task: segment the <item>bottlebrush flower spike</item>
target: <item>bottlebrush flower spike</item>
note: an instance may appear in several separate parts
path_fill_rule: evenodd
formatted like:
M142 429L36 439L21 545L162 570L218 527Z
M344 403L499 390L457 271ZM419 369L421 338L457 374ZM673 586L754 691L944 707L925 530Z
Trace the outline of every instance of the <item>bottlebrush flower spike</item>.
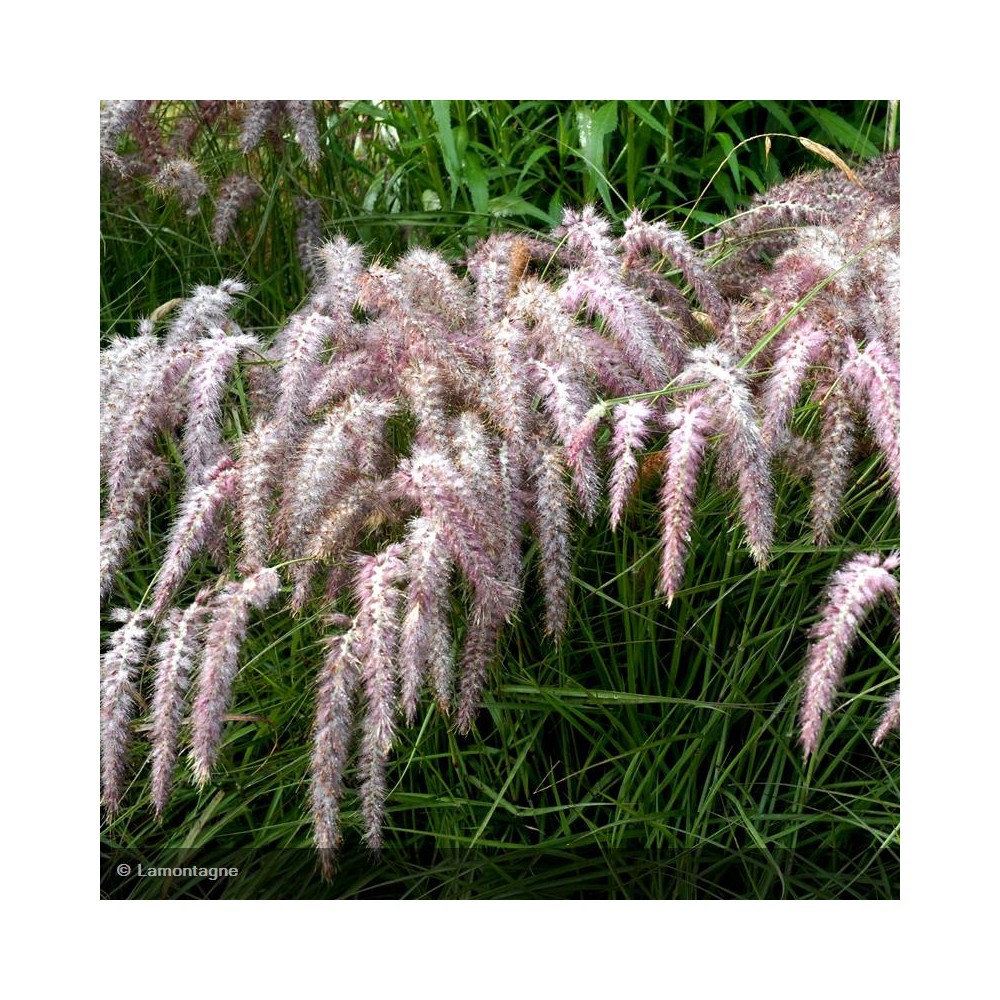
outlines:
M300 266L311 284L319 283L321 271L317 258L316 252L323 239L322 231L323 215L321 202L312 198L300 197L295 200L298 213L298 219L296 231L296 244Z
M410 307L420 310L425 310L444 319L450 328L455 329L467 323L471 317L473 302L469 286L457 278L452 268L439 254L417 248L410 251L397 262L396 271L401 279L402 290Z
M417 425L413 443L419 447L426 447L439 451L447 451L450 425L448 414L452 406L452 394L441 366L429 360L414 356L398 372L399 388L409 410L416 419Z
M599 499L600 485L596 469L596 461L594 451L594 439L599 426L606 413L607 408L605 403L597 403L589 409L565 445L565 456L566 462L572 473L579 503L588 524L593 523Z
M169 161L158 172L154 181L155 185L165 192L173 192L184 207L187 215L192 218L198 214L200 199L207 194L208 188L195 163L187 158L178 158Z
M297 142L310 166L315 168L320 162L322 155L314 110L311 101L295 100L287 100L283 102L286 113L295 130Z
M648 310L644 308L635 292L626 285L617 274L618 264L615 260L615 271L600 270L595 267L570 271L559 291L560 302L571 315L582 309L590 316L597 315L602 319L636 372L640 373L645 388L652 390L664 387L670 377L669 368L656 343Z
M819 546L830 543L835 525L840 515L843 497L849 478L855 440L854 420L844 384L835 371L826 371L817 381L812 397L821 404L820 439L814 455L812 472L813 490L810 503L814 542Z
M242 151L246 154L255 148L264 138L268 131L276 131L281 101L250 101L247 106L244 116L240 140Z
M873 735L872 742L877 748L892 730L898 730L900 725L900 692L898 688L887 703L879 723Z
M241 351L259 346L258 338L244 334L228 336L220 329L215 329L216 336L199 341L200 356L191 368L187 392L187 416L183 439L185 466L189 483L201 482L226 451L222 440L221 425L221 403L228 376Z
M232 279L225 279L216 286L197 286L191 296L181 303L169 328L164 342L167 347L193 341L205 336L214 328L226 328L229 321L228 314L235 301L235 296L247 292L247 285Z
M900 353L900 261L897 245L895 253L885 248L877 255L875 265L866 255L863 259L866 274L865 291L858 304L862 327L868 340L880 339L898 361ZM896 238L898 244L898 228L899 214L897 206L893 214L896 225Z
M153 619L159 618L174 594L190 564L193 557L210 539L218 522L223 506L236 494L238 474L230 458L226 456L206 475L204 483L190 486L185 495L180 516L175 524L167 554L161 567L153 594L151 612Z
M279 395L275 410L275 422L286 445L286 453L296 443L304 425L310 396L319 375L319 357L335 328L334 321L316 309L294 315L286 328L279 336L282 358Z
M498 449L499 495L500 523L499 540L497 547L499 578L511 594L512 604L508 617L514 614L521 591L521 548L525 519L526 500L524 482L526 473L524 450L503 440Z
M322 522L311 536L310 546L305 555L314 560L336 560L344 564L352 552L358 536L366 520L373 518L383 524L394 523L398 518L391 506L395 498L393 484L381 478L360 477L346 484L342 491L337 492L337 499L328 509Z
M773 261L800 240L802 227L827 226L849 222L870 198L876 205L899 209L899 151L875 159L858 170L857 175L863 186L859 187L837 170L821 170L799 175L754 197L749 210L722 225L712 238L711 247L723 241L729 253L712 270L713 278L724 295L731 299L739 299L752 293L762 283L767 261Z
M480 244L468 258L468 272L475 282L476 310L476 321L483 327L497 323L503 318L509 301L516 293L531 260L547 262L552 258L554 250L553 246L541 240L520 235L502 234L493 234Z
M535 530L540 546L540 569L545 599L545 626L548 634L558 639L566 629L568 606L568 591L571 561L569 540L571 531L568 493L565 482L565 467L558 449L551 444L543 442L540 446L533 472Z
M102 520L100 538L100 593L102 601L106 598L111 588L114 578L127 553L130 540L136 528L140 513L146 501L167 478L168 471L167 464L158 456L150 455L146 466L139 470L129 485L128 491L119 498L119 505Z
M571 257L577 263L601 266L606 265L615 259L615 243L610 234L610 222L599 213L593 205L588 205L579 211L569 208L564 209L561 225L552 232L555 237L564 240Z
M881 596L893 598L898 594L898 583L891 571L899 565L898 553L885 558L871 554L862 554L855 557L834 574L830 582L820 620L812 631L812 641L804 673L805 688L800 711L800 739L807 757L817 750L823 720L830 711L843 675L848 654L864 619Z
M102 784L106 809L112 814L117 811L124 791L127 772L127 754L131 738L131 719L135 709L135 690L138 671L146 651L149 613L116 609L111 616L123 624L110 638L110 648L102 657L101 728Z
M365 695L366 709L362 727L361 757L360 768L363 778L360 790L367 842L374 851L380 849L385 800L385 763L392 746L397 694L395 664L399 638L399 613L402 595L398 585L406 576L403 547L394 543L376 556L359 556L355 587L359 610L355 620L357 653Z
M123 134L130 124L137 120L143 111L142 102L131 100L109 100L101 102L100 121L100 156L102 168L106 166L113 167L124 174L124 165L115 151L116 140Z
M178 345L149 352L143 359L143 369L116 415L111 436L113 441L104 471L107 484L107 508L110 514L125 509L133 492L134 480L149 463L157 433L172 430L177 417L173 405L176 393L196 356L191 345Z
M448 456L434 450L415 447L411 458L400 461L396 475L398 486L406 496L419 505L425 516L432 518L441 529L441 537L451 556L472 584L485 604L503 608L510 607L510 596L498 570L492 527L482 515L472 487L457 470Z
M633 267L643 255L655 251L671 262L685 277L694 291L702 308L711 320L716 331L721 332L727 323L730 310L717 288L711 275L685 235L662 222L650 223L644 221L639 211L635 210L625 222L625 232L620 242L626 266Z
M614 464L611 476L610 499L610 516L612 529L616 529L620 522L624 507L636 482L638 467L636 455L644 446L649 433L649 424L653 416L653 411L645 401L636 400L614 407L615 427L612 444L612 455Z
M774 533L774 509L773 490L766 451L744 371L736 366L732 357L715 343L691 352L690 363L679 379L681 385L705 381L707 385L700 395L702 403L710 408L713 414L714 431L722 434L719 442L720 470L724 477L736 479L739 491L740 514L745 527L748 547L755 561L762 567L767 564Z
M668 426L673 427L668 444L668 456L661 491L663 553L661 563L659 588L669 607L682 584L698 477L712 421L712 411L701 402L697 394L672 412L667 419Z
M554 366L564 363L581 377L593 378L609 393L626 396L644 390L645 382L625 357L619 345L609 340L590 327L577 324L561 303L559 292L535 278L525 277L509 304L510 319L524 332L524 342L530 345L524 357L543 361Z
M359 666L354 647L357 631L353 627L328 637L317 692L311 763L311 795L314 836L325 878L332 875L336 850L341 842L340 819L340 806L351 739L355 692L359 678ZM348 622L345 616L337 616L331 624L342 626Z
M216 597L211 608L212 619L207 628L199 673L198 690L192 712L192 766L197 783L202 786L209 780L221 740L224 718L231 699L232 686L239 668L239 653L245 637L250 608L263 610L278 593L280 582L277 572L269 567L256 572L241 582L231 582L225 585Z
M157 818L162 815L169 798L178 751L177 742L184 709L184 701L193 664L199 647L200 629L207 614L210 591L206 588L200 592L190 606L184 610L172 608L162 628L162 638L156 649L156 675L151 713L153 722L151 738L152 758L152 797Z
M338 353L330 363L324 366L311 391L307 409L310 414L318 413L354 393L374 393L384 387L382 383L385 372L378 369L377 361L369 347Z
M498 611L504 619L510 619L516 608L518 589L518 568L512 564L512 551L519 548L519 526L512 521L514 499L511 484L503 482L504 467L499 458L500 447L479 416L467 409L454 418L449 450L457 470L469 486L468 500L473 506L473 515L476 521L483 525L487 551L500 600Z
M238 463L238 489L237 506L242 542L241 572L250 574L263 567L272 552L271 534L273 493L275 486L275 460L281 451L281 442L275 425L270 422L259 422L240 440L240 455Z
M418 517L411 522L406 544L408 584L406 603L407 609L402 625L400 638L399 669L402 683L401 700L407 725L412 725L416 717L418 700L425 675L430 668L439 707L446 712L450 704L454 659L448 602L452 564L444 545L440 526L432 518Z
M489 339L492 363L485 399L491 417L509 440L521 440L526 433L529 419L530 394L526 368L527 348L525 335L507 316L498 323L486 329L486 335Z
M490 664L495 660L498 637L504 620L495 607L476 599L468 620L468 627L459 667L460 685L456 718L456 727L460 734L467 734L478 711L480 699Z
M216 197L215 214L212 225L212 238L216 246L222 247L227 241L239 214L253 202L262 192L260 185L249 176L241 174L232 174L221 186Z
M284 550L296 558L306 554L307 540L315 531L337 490L359 475L371 475L375 473L384 425L396 408L395 402L353 394L327 414L323 422L314 426L307 436L298 460L289 471L278 517L279 537Z
M340 328L350 321L352 309L359 295L364 267L363 253L361 247L351 244L341 235L320 245L315 254L315 258L323 276L314 292L312 302L314 307L333 318Z
M869 424L879 445L889 471L892 485L898 498L900 493L900 378L898 361L880 340L873 340L860 353L852 339L848 344L850 356L847 367L847 376L866 412Z
M824 327L806 321L792 324L776 351L770 375L765 386L762 408L765 415L762 428L763 443L768 452L772 454L784 444L788 429L789 420L798 401L810 365L817 362L830 334Z
M156 353L160 341L152 334L153 324L147 319L140 324L139 336L129 338L117 337L108 348L101 352L100 392L101 406L100 453L102 466L106 465L110 457L116 431L122 411L130 407L132 398L146 368L147 354Z
M556 436L563 444L567 461L570 465L580 505L588 522L592 521L596 510L599 486L591 443L587 438L593 419L586 388L580 380L573 375L565 362L553 367L543 361L534 361L531 369L537 389L545 403L545 408Z

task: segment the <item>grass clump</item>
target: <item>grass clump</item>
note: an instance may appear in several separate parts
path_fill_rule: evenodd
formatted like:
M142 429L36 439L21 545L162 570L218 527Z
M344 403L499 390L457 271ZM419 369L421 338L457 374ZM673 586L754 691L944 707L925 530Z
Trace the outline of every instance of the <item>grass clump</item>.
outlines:
M111 321L102 360L102 585L109 629L103 664L102 717L106 851L224 866L245 857L240 881L160 883L166 894L417 896L893 896L898 876L898 775L890 742L877 757L870 747L898 717L893 624L873 615L855 639L875 591L895 596L898 537L898 152L849 166L815 137L802 147L844 164L767 187L753 163L732 169L741 150L762 148L766 172L777 158L772 142L748 141L737 125L776 108L728 105L724 118L739 136L717 162L705 152L697 174L712 181L687 218L719 206L703 246L647 210L607 217L621 189L638 195L652 142L685 136L681 108L668 104L478 105L453 102L375 106L260 102L249 107L117 102L104 110L105 246L123 254L128 231L176 242L178 231L150 221L158 197L196 224L206 192L172 162L220 177L213 226L172 258L177 269L226 260L228 236L270 203L240 269L152 314L130 338ZM384 178L394 156L423 164L422 222L442 212L438 251L407 230L404 183L384 257L370 255L348 225L331 239L305 240L302 208L351 134L356 165ZM509 227L510 212L551 155L543 138L518 148L500 125L515 113L560 137L575 122L579 171L550 186L547 207L521 213L545 227ZM139 250L130 271L144 288L164 262ZM758 192L733 218L727 196L742 179ZM505 157L524 160L517 184L497 193ZM120 311L130 293L105 286L105 314ZM847 706L834 705L852 643ZM848 122L833 108L811 109L813 123ZM584 208L562 205L575 176ZM108 895L154 890L108 881ZM153 781L133 784L148 753ZM233 145L250 172L232 171Z

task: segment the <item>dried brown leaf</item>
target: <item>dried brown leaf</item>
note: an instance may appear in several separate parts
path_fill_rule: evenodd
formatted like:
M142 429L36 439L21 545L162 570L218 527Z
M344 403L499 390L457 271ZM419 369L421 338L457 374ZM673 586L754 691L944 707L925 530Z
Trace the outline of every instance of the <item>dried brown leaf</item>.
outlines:
M855 173L840 156L826 146L804 137L800 137L799 142L803 146L834 165L840 170L854 183L859 187L865 187Z

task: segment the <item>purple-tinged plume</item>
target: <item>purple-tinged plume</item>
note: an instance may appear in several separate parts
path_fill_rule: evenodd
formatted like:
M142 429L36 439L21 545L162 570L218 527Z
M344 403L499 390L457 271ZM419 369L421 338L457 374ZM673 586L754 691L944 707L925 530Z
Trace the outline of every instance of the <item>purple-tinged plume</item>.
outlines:
M172 598L193 558L212 538L224 506L236 493L238 482L238 473L230 458L224 457L208 472L203 483L188 486L179 516L172 530L170 543L158 576L152 599L151 612L154 619L158 619Z
M330 506L338 488L360 475L373 475L376 470L375 463L381 449L384 424L397 407L394 401L353 394L328 413L322 423L312 427L296 463L288 471L279 517L280 532L283 548L295 557L306 554L308 540Z
M638 468L636 455L645 446L653 413L649 404L642 400L635 400L616 406L614 411L615 425L611 451L614 463L611 475L610 496L610 517L612 530L616 529L621 520L622 513L636 483Z
M625 233L621 240L626 266L634 266L642 255L654 251L668 260L681 271L693 289L703 310L709 317L716 331L721 333L728 320L729 308L691 243L681 231L673 229L663 222L650 223L643 221L639 211L635 210L625 224Z
M636 372L640 373L646 388L653 390L661 388L670 380L669 368L656 343L650 316L636 292L624 284L617 272L590 268L570 271L559 291L559 298L564 308L573 315L582 308L588 316L599 316Z
M172 608L161 628L162 639L155 649L156 673L151 713L152 719L151 747L152 751L152 798L157 817L161 816L169 799L178 752L178 738L192 667L198 651L201 626L208 612L209 589L200 592L187 609Z
M239 653L245 637L250 608L263 610L278 593L280 582L277 572L269 567L256 572L241 582L228 582L217 595L211 607L212 618L206 632L198 682L198 691L192 711L192 764L196 780L202 787L208 780L215 762L221 740L224 719L231 700L232 686L239 668Z
M273 423L261 422L241 437L238 467L238 485L237 509L242 539L241 573L249 574L261 569L269 559L273 548L271 534L273 494L275 487L274 461L281 451L279 435Z
M361 671L366 703L365 715L363 720L360 768L363 778L360 791L367 843L374 850L380 849L385 800L385 763L393 742L396 705L396 657L399 639L399 614L402 595L398 585L407 575L402 546L394 544L375 556L359 556L355 586L359 609L355 622L355 646Z
M479 594L482 602L502 608L510 607L510 596L503 581L499 579L493 528L482 515L474 488L458 470L448 456L429 448L414 448L411 458L400 461L396 475L397 484L405 495L420 506L425 516L432 518L439 527L445 547Z
M526 500L524 482L526 472L524 450L505 441L498 447L498 462L501 517L501 538L498 546L500 579L510 590L514 602L519 601L521 590L521 548L525 519ZM510 614L515 612L512 606Z
M330 363L322 367L321 372L312 389L307 407L308 412L312 414L320 412L332 404L339 402L352 393L357 392L374 393L383 388L384 370L380 370L377 359L368 347L337 354Z
M115 416L113 440L104 472L107 484L107 510L111 513L127 508L136 476L149 465L157 433L172 429L177 419L173 404L179 386L197 355L189 344L149 352L145 357L141 376L136 379L127 402Z
M477 711L490 664L495 660L498 638L503 621L496 609L477 600L469 615L467 631L459 667L460 681L456 719L456 728L460 734L468 734Z
M314 836L324 874L328 878L332 875L336 850L341 842L340 819L340 804L344 787L344 777L350 746L355 692L359 678L359 666L354 647L356 632L352 627L345 631L329 636L326 642L326 652L317 689L310 782ZM348 622L337 615L332 624L342 626Z
M338 236L320 245L315 252L315 259L321 273L321 280L314 291L313 300L314 307L324 312L336 321L338 329L350 322L352 309L361 291L361 281L364 270L364 261L362 249L342 236Z
M241 350L257 347L259 343L256 337L244 334L228 336L216 329L216 336L199 341L200 356L191 368L187 389L187 416L182 444L188 483L202 483L212 468L226 452L222 439L221 424L221 404L228 376Z
M491 367L486 401L491 417L508 440L519 440L523 438L528 421L528 411L530 403L525 363L526 339L520 328L505 317L486 331L490 347Z
M774 532L774 500L768 458L750 394L745 371L737 366L731 356L715 343L691 352L691 361L680 380L688 384L704 381L708 384L699 395L703 404L712 410L714 432L722 434L718 445L721 474L727 478L735 478L738 486L740 513L745 528L748 547L758 566L764 567L768 560Z
M770 375L765 386L762 408L764 413L762 434L765 447L771 455L783 445L788 432L788 424L802 390L810 364L815 363L829 336L829 331L808 321L792 325L778 347Z
M335 323L316 308L310 312L295 314L279 337L282 354L279 396L276 406L275 420L279 433L289 447L297 440L304 425L310 396L320 373L319 358L335 327Z
M150 455L147 464L139 470L128 485L127 492L119 496L119 505L102 520L100 536L100 594L103 602L110 591L116 573L124 560L141 512L146 501L168 476L168 464L156 455Z
M682 585L698 478L711 425L712 413L695 395L668 415L667 422L673 429L669 438L667 464L664 473L660 499L662 514L663 543L659 587L669 606Z
M183 206L187 215L192 218L198 214L200 199L207 194L208 188L195 163L187 158L179 158L168 161L159 171L154 178L154 185L165 192L173 192Z
M898 553L884 558L874 554L861 554L852 559L832 576L820 620L812 630L812 641L804 673L805 689L800 710L800 739L807 757L817 750L823 720L830 711L844 672L846 660L863 620L881 596L895 597L898 593L898 582L891 571L899 565Z
M121 173L125 172L124 164L116 152L117 140L143 112L143 102L132 100L108 100L101 102L100 119L100 158L102 168L106 166L113 167Z
M295 130L297 142L310 166L314 168L319 165L322 155L314 110L311 100L285 100L284 105L285 111Z
M425 676L429 667L439 707L446 712L450 703L454 664L453 641L451 633L449 591L452 563L443 541L440 527L431 518L419 517L411 521L406 544L408 581L406 610L401 629L399 653L399 668L402 686L401 701L407 725L412 725L416 717L418 701Z
M409 305L442 317L450 328L458 328L467 323L471 317L473 302L470 289L466 283L457 278L451 266L438 254L415 247L397 262L396 269L402 280L402 287Z
M836 378L834 372L818 379L813 396L821 405L819 441L812 462L813 491L810 500L813 540L820 546L828 544L833 536L833 530L840 515L844 492L848 484L854 447L854 419L843 381Z
M588 524L593 522L599 500L600 486L596 465L595 448L595 437L600 424L607 412L606 404L599 402L590 407L565 444L564 452L566 463L572 474L578 501Z
M475 249L468 259L468 270L475 283L477 321L483 327L498 323L504 315L508 302L515 293L521 281L525 276L531 259L547 262L551 259L554 247L540 240L519 235L503 234L493 234Z
M101 727L102 784L105 804L109 815L117 811L124 793L127 770L127 755L131 737L131 719L136 707L135 688L138 671L146 653L148 613L116 609L111 616L123 624L111 637L108 651L102 656Z
M152 332L153 324L148 319L141 322L139 336L129 338L117 337L108 348L101 352L100 385L101 410L100 455L102 465L106 464L110 457L121 415L131 407L131 399L147 368L148 356L157 357L159 342Z
M567 364L550 365L543 361L535 361L530 368L556 436L564 445L566 461L572 472L577 495L588 523L594 517L598 498L599 482L595 466L590 430L596 430L595 413L590 409L586 386L576 377Z
M533 473L534 505L534 523L540 549L539 563L545 601L545 625L547 633L557 639L564 633L567 624L569 583L571 563L570 544L571 523L568 492L565 481L565 467L557 447L547 443L541 443Z
M165 344L169 346L196 341L208 335L211 330L222 327L228 333L228 313L235 300L235 296L247 292L247 285L232 279L225 279L216 286L197 286L189 297L181 303L166 335Z
M886 704L883 714L872 738L873 745L877 747L882 743L889 732L900 729L900 692L898 688Z
M262 141L267 133L276 131L281 101L250 101L247 105L244 115L240 139L240 143L244 154L248 153Z
M852 339L848 345L851 355L847 370L849 384L854 386L867 415L868 422L883 454L896 496L900 495L900 377L898 361L880 340L873 340L859 353Z
M311 534L308 549L304 554L313 560L333 560L346 564L352 552L365 522L370 518L381 524L393 523L397 518L392 509L393 492L391 484L380 478L361 477L351 481L341 490L337 491L335 502L326 510L324 518Z
M598 213L594 205L587 205L579 211L569 208L564 209L561 225L553 230L553 235L565 242L565 249L574 263L608 268L615 260L615 242L610 235L610 222Z
M314 285L318 283L321 277L321 269L316 258L316 251L323 240L323 216L322 203L316 199L305 197L300 197L295 200L298 216L296 231L296 245L299 262L310 283Z
M216 196L215 213L212 225L212 237L216 246L221 247L226 243L240 213L252 203L261 193L260 185L249 176L242 174L232 174L223 182Z
M453 419L449 451L457 471L469 488L466 495L472 507L471 513L476 522L484 525L487 553L503 604L498 610L504 619L509 619L515 610L518 588L518 568L512 565L512 550L519 546L519 524L514 523L512 484L502 482L503 467L499 459L496 439L487 430L481 418L471 410L465 410Z

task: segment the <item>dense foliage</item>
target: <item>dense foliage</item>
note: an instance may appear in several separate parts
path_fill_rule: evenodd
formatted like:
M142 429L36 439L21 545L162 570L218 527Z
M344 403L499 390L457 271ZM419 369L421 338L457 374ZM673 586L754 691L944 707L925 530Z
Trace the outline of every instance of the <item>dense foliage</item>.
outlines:
M703 244L635 209L616 228L596 207L562 208L557 186L546 207L560 216L551 231L499 230L455 259L415 246L385 264L342 235L320 239L313 187L354 124L353 159L372 169L399 147L400 127L433 124L448 183L420 191L428 217L467 194L474 210L459 230L471 239L524 193L488 196L505 172L485 170L468 132L515 112L500 104L453 121L449 102L355 110L328 104L109 102L102 111L106 243L137 226L150 233L151 199L166 194L193 226L210 189L204 178L238 153L248 172L228 172L215 189L209 244L220 254L264 192L272 203L244 264L265 268L294 216L278 206L297 184L295 242L312 293L273 333L238 305L249 284L230 275L152 310L131 337L118 330L102 352L102 585L110 628L102 682L102 754L108 845L149 854L183 846L223 860L237 848L286 849L285 866L311 870L293 849L314 840L326 874L365 871L341 832L356 825L408 892L660 895L894 893L893 775L867 750L862 720L826 759L823 732L862 621L882 594L895 599L899 468L898 153L852 168L815 138L800 145L837 166L758 192L747 211L717 219ZM620 121L645 124L647 144L627 133L619 164L682 123L674 107L627 103L572 107L584 164L604 164ZM765 187L755 167L730 168L746 150L774 168L776 137L740 146L718 140L728 177ZM893 683L891 635L865 633L877 687ZM141 797L127 787L147 754L155 828L143 832ZM865 806L862 830L887 829L870 841L836 805L845 787ZM599 168L582 190L614 209L610 178ZM829 108L811 108L813 120L863 133ZM898 720L898 693L882 713L878 743ZM581 858L577 884L564 883L566 851ZM186 746L199 795L180 775L180 748ZM808 617L829 577L824 607L808 638ZM404 852L433 845L409 875ZM523 174L549 154L539 136ZM538 887L517 875L524 863L542 873ZM715 193L728 210L735 195L728 183ZM806 661L804 690L790 683Z

